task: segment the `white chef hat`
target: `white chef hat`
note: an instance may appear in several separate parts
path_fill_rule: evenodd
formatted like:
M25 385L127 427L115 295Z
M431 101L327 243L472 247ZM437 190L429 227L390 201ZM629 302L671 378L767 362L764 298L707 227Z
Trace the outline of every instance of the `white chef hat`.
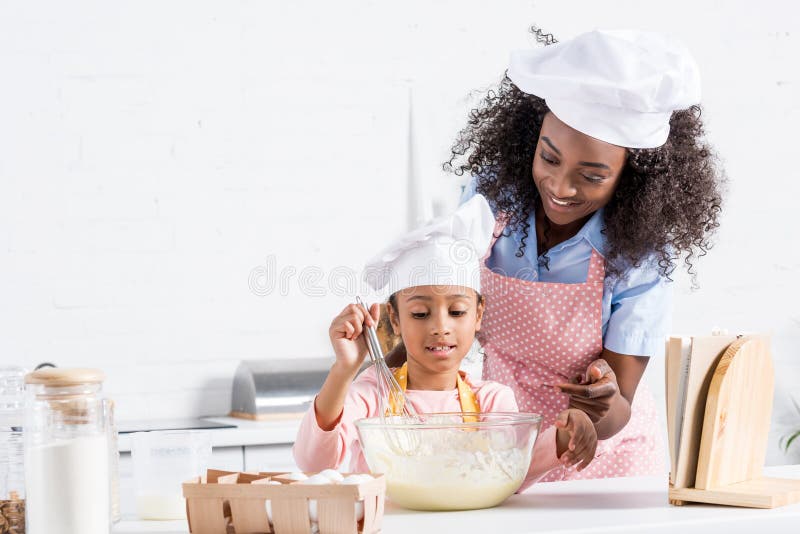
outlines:
M428 285L453 285L473 288L476 292L480 292L480 260L488 248L492 238L495 222L491 208L484 197L478 194L463 204L451 215L437 219L405 235L368 262L365 267L364 278L371 288L387 297L396 292L410 287Z
M512 52L508 76L521 91L543 98L552 112L563 122L580 132L615 145L632 148L657 148L665 143L669 133L669 121L673 111L687 108L700 102L700 78L698 66L686 48L674 39L662 34L630 30L598 31L581 34L573 39L540 48Z

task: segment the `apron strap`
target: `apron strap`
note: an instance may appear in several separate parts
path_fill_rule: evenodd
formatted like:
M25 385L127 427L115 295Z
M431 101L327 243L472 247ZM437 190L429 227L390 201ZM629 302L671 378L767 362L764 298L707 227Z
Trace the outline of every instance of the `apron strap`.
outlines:
M492 249L498 238L501 235L505 228L509 219L508 215L504 212L500 212L497 217L495 226L493 230L493 235L491 241L487 250L481 259L481 265L490 257Z
M461 409L462 412L480 412L480 407L476 395L464 379L465 373L459 370L457 377L457 387ZM393 375L404 392L406 391L408 379L407 366L407 361L402 366L394 370ZM402 413L402 406L396 406L394 399L390 399L390 406L387 415L398 415ZM478 422L477 416L467 416L463 416L464 422Z
M586 281L603 285L605 280L605 261L602 255L593 248L592 249Z

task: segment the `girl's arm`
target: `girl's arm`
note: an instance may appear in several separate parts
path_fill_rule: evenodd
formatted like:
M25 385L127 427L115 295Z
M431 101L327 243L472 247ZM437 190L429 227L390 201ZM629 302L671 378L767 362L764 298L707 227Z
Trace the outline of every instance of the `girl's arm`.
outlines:
M378 304L373 304L368 315L361 305L350 304L333 320L329 329L329 336L336 356L336 360L331 369L315 401L315 407L317 422L320 428L327 431L334 427L340 418L349 387L359 370L367 353L367 349L363 334L364 326L376 326L379 320L380 308Z
M378 403L376 394L377 386L373 369L367 369L351 383L342 408L333 424L327 428L319 426L316 405L318 401L314 402L302 419L293 448L293 452L296 464L304 471L319 471L330 468L339 469L343 461L351 450L353 441L357 439L357 431L353 421L365 417L370 417L376 413Z
M344 309L332 322L329 332L336 359L320 391L302 421L293 448L296 463L301 469L311 471L338 467L353 436L351 419L366 416L369 410L370 392L375 390L374 384L358 383L366 380L353 381L367 353L362 333L364 323L376 325L379 312L378 304L373 304L369 315L359 306L351 305ZM347 422L342 420L346 402L350 402Z
M341 417L350 384L354 381L358 368L351 368L336 361L333 365L321 389L314 402L316 421L321 430L330 431L337 425Z

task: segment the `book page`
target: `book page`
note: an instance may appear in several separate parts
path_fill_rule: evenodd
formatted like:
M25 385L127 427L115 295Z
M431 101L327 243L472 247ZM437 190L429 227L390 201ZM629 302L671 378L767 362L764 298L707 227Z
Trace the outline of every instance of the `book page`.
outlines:
M666 388L668 439L668 443L670 458L670 482L674 485L677 461L680 454L680 443L684 414L689 369L691 358L691 337L672 337L667 340L666 355Z
M686 382L685 407L682 411L683 417L677 451L677 458L673 483L675 488L694 487L699 448L705 411L706 398L710 381L719 358L724 351L737 337L732 335L724 336L712 336L692 337L691 342L691 352L689 358L689 364ZM678 384L671 384L672 394L676 394Z

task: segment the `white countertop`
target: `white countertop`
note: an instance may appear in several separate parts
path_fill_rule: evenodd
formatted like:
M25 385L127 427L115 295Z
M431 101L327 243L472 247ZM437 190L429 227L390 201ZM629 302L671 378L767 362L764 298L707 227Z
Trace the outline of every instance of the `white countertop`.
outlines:
M674 533L678 528L681 534L723 532L727 534L762 532L800 532L800 504L765 510L694 504L678 507L667 504L667 477L633 477L627 478L545 483L535 485L523 494L513 496L500 506L491 509L460 512L419 512L400 509L387 501L383 527L383 534L441 532L501 532L505 534L540 533ZM150 522L124 521L115 526L113 534L188 534L186 521ZM765 468L765 475L800 479L800 465Z
M290 444L294 443L301 420L301 415L294 418L281 420L259 421L220 416L221 417L204 417L203 420L234 425L237 428L226 428L208 429L213 447L285 444ZM131 443L130 434L119 434L118 449L122 452L131 451Z

